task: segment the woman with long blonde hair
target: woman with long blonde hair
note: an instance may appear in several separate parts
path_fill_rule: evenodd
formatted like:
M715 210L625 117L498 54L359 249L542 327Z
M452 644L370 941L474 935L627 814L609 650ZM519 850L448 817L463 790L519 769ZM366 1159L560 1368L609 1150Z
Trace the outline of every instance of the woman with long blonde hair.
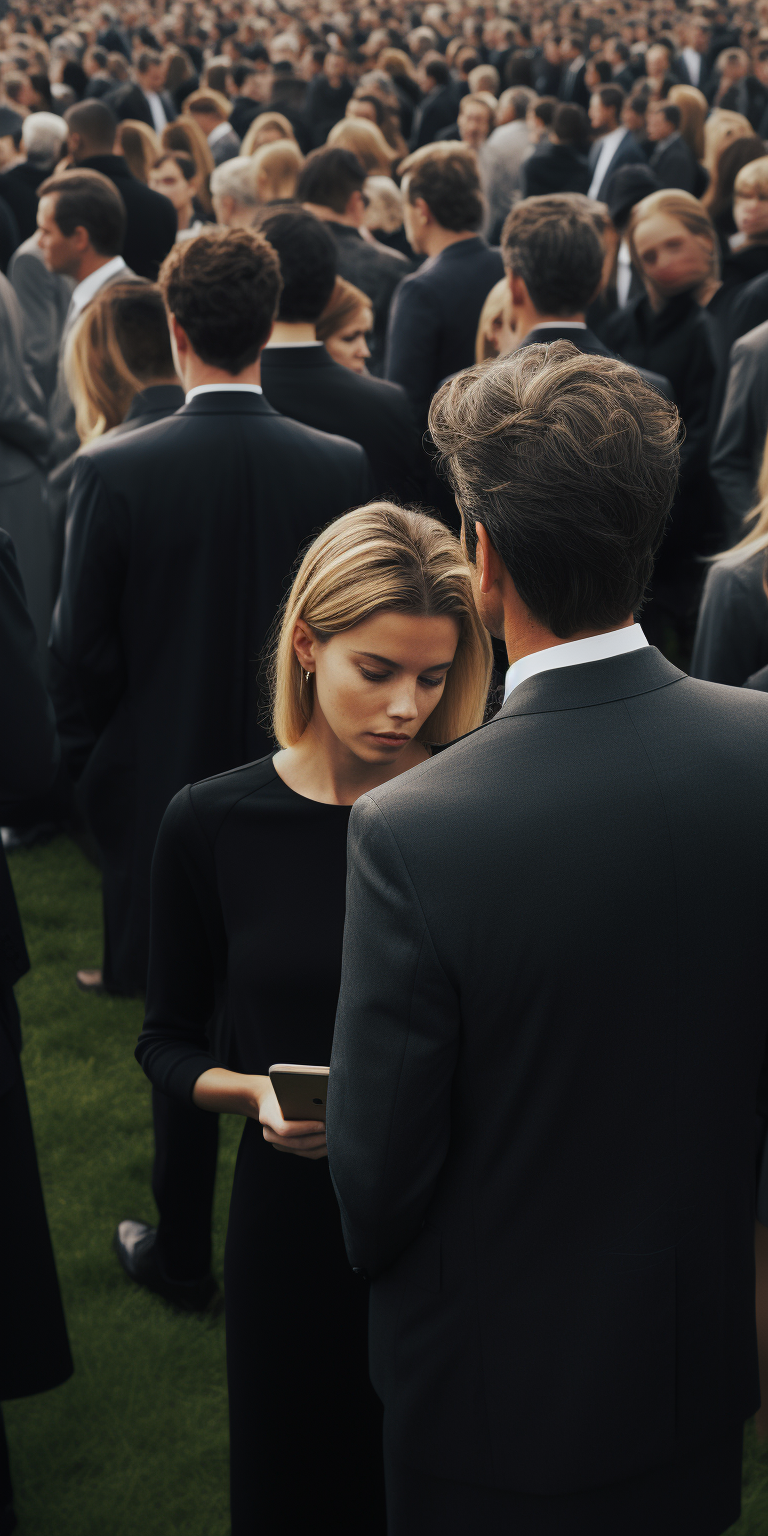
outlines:
M197 180L196 196L204 212L209 218L213 218L213 206L210 193L210 177L214 169L214 159L205 134L200 125L191 114L184 114L164 128L161 137L162 149L188 155L195 161Z
M331 128L326 141L327 145L350 150L362 163L368 175L391 176L393 161L393 153L380 128L373 123L363 118L350 115L340 120Z
M64 368L69 395L75 407L76 428L82 446L87 446L122 424L140 394L146 411L160 410L159 392L163 391L163 405L169 389L173 392L167 403L173 411L184 402L174 365L164 307L158 288L151 284L117 283L103 289L82 312L70 329L65 345ZM149 394L159 395L153 404L148 402Z
M251 156L264 145L284 140L296 143L294 132L289 120L281 113L274 111L261 113L253 120L244 137L239 152L241 156Z
M430 759L430 743L445 743L481 722L490 672L491 648L472 601L468 567L456 538L434 518L378 502L342 516L319 535L303 558L276 626L270 666L272 728L279 748L263 760L188 787L173 799L161 826L153 869L153 925L146 1022L137 1053L154 1084L209 1112L238 1114L244 1121L230 1208L225 1265L225 1288L231 1457L232 1536L282 1530L289 1488L291 1527L316 1524L318 1489L322 1489L322 1523L341 1536L384 1533L380 1407L368 1382L366 1338L367 1295L349 1269L326 1157L323 1076L316 1073L316 1118L285 1120L268 1073L276 1062L322 1068L330 1062L345 915L346 837L351 805L365 792ZM321 1413L296 1412L296 1390L312 1360L323 1361ZM214 1018L226 1050L211 1046L210 1024Z
M699 164L703 163L705 152L705 124L709 110L709 105L703 93L693 86L685 84L676 84L670 90L666 99L679 107L681 114L680 133Z
M153 128L138 120L124 120L118 124L115 142L115 152L124 156L132 175L148 185L150 172L161 152L161 145L159 137Z

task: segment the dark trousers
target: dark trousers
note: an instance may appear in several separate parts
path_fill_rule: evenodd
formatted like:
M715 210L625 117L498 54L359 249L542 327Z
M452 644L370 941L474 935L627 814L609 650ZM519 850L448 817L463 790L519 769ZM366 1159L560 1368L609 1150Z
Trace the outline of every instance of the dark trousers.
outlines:
M155 1139L155 1157L152 1186L159 1213L158 1237L156 1251L160 1268L168 1280L186 1281L199 1279L211 1270L211 1225L217 1160L219 1125L217 1115L153 1089L152 1098Z
M405 1464L387 1444L386 1426L384 1445L389 1536L424 1536L428 1532L439 1532L441 1536L464 1536L483 1529L497 1536L719 1536L739 1519L741 1502L742 1428L671 1465L655 1469L632 1480L570 1495L545 1496L440 1480Z

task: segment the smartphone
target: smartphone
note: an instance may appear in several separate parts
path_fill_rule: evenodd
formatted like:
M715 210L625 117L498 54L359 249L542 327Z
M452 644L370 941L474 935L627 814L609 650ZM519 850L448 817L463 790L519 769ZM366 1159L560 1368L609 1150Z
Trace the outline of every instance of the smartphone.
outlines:
M270 1066L269 1075L285 1120L325 1121L329 1067L279 1063Z

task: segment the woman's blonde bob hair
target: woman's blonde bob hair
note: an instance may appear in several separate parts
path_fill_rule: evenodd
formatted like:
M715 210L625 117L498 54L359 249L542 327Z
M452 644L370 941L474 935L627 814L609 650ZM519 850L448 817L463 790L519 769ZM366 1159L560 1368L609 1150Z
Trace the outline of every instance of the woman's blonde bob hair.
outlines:
M82 446L97 439L122 422L134 397L144 387L126 363L116 333L114 317L114 292L108 288L85 308L72 327L65 344L64 369L68 390L75 407L75 425Z
M249 157L265 144L285 140L296 142L292 125L284 115L275 111L263 112L253 120L244 137L239 150L240 156Z
M305 554L277 623L269 671L273 733L282 747L294 746L304 734L313 710L314 693L299 664L293 644L296 621L303 620L321 641L341 633L384 610L410 614L455 617L459 625L459 642L441 699L420 730L417 739L437 743L449 742L482 723L492 666L492 647L474 606L468 568L456 536L435 518L379 501L342 515L321 533Z
M274 200L294 199L304 160L296 141L281 139L263 144L255 150L250 158L253 169L257 196L261 202L268 203Z

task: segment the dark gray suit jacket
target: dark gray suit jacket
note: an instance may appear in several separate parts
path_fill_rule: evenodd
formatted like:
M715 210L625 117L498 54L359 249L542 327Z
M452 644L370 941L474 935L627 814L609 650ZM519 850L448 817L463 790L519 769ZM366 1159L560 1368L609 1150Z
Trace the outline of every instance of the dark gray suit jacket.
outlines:
M757 484L768 427L768 320L736 341L731 349L726 391L719 422L710 457L710 470L724 500L729 519L730 543L744 536L743 519L757 504Z
M759 1401L754 1328L754 1122L766 1042L764 886L768 849L768 702L762 694L689 680L652 649L544 673L522 682L491 723L358 801L351 812L344 962L328 1094L328 1146L351 1263L371 1275L371 1376L384 1405L393 1455L434 1477L541 1494L576 1492L649 1471L740 1427Z

